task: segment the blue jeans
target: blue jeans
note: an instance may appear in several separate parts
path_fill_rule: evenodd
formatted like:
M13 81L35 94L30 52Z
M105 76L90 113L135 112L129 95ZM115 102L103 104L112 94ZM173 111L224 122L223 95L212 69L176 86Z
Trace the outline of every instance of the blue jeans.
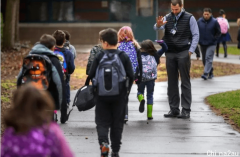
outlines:
M70 102L70 82L69 84L70 80L70 74L68 74L67 73L65 82L66 88L66 100L69 105Z
M145 85L147 88L147 104L153 104L153 97L155 82L155 80L149 80L151 81L142 82L139 84L138 85L138 91L137 95L141 95L140 94L144 95Z

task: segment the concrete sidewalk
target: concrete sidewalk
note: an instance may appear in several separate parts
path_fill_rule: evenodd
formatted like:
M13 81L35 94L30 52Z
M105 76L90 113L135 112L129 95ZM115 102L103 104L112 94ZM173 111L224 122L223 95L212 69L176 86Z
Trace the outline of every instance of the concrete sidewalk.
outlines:
M120 152L120 157L173 157L177 156L182 157L187 157L224 156L217 153L235 153L236 156L240 156L240 134L236 131L232 129L231 125L227 124L221 116L216 116L204 102L205 97L216 93L240 89L240 75L231 75L233 76L216 77L211 80L205 81L199 78L191 80L192 86L192 107L191 118L187 120L171 118L169 119L164 118L163 115L169 111L169 108L167 96L167 82L160 82L155 84L153 115L154 119L151 121L147 121L146 112L142 113L138 111L139 104L136 97L137 91L137 86L133 85L129 99L129 122L126 124L123 132L122 145ZM99 157L100 152L97 138L96 125L94 121L95 115L94 108L88 111L80 112L75 108L66 124L60 124L69 143L76 156L77 157ZM227 61L231 63L236 63L240 64L240 59L230 56L226 59L220 56L221 57L213 59L216 61ZM75 97L76 91L71 91L71 101Z

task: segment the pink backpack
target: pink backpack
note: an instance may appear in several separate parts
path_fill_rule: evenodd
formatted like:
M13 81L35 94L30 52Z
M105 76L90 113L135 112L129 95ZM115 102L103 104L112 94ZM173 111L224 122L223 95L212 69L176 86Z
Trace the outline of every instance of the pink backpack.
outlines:
M219 24L221 29L221 33L224 34L226 34L228 30L228 23L226 19L222 18L217 18L217 20Z

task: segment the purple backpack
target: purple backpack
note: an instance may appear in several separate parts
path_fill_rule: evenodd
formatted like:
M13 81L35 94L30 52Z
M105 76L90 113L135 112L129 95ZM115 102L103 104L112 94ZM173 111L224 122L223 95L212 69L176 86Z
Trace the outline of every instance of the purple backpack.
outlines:
M118 48L118 50L123 51L128 55L132 64L133 70L135 74L136 72L136 70L138 66L137 55L137 54L136 50L132 41L127 41L129 42L121 42Z

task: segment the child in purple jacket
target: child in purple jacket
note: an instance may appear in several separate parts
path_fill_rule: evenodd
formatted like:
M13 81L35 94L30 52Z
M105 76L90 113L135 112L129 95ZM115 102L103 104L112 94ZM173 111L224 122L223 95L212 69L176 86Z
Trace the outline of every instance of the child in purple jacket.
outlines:
M47 92L38 90L30 84L19 87L13 97L13 107L9 111L4 117L4 122L6 126L2 139L1 144L1 157L14 157L18 156L37 157L49 156L54 157L74 157L68 145L67 144L62 132L58 125L52 121L54 106L53 101Z

